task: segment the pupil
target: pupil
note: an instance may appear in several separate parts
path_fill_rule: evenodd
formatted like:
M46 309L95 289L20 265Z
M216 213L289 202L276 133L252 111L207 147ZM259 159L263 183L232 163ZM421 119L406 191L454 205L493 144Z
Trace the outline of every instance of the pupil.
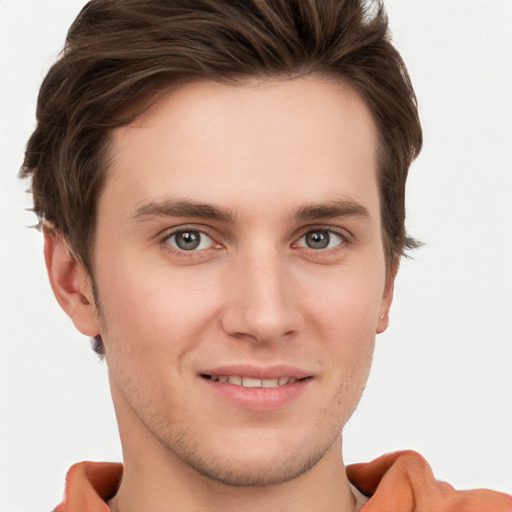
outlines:
M191 250L195 249L199 246L200 242L200 236L198 232L191 232L187 231L185 232L181 232L176 235L176 243L179 248L183 250Z
M312 233L307 234L306 239L307 246L313 249L323 249L328 247L330 241L330 237L327 231L323 231L310 232Z

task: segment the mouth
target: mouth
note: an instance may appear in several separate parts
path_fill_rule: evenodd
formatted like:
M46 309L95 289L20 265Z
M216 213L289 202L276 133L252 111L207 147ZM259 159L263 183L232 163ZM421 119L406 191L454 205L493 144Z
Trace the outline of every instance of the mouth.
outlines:
M250 365L232 365L202 370L198 375L210 391L222 401L227 400L230 404L242 409L261 412L278 409L294 402L311 388L314 377L309 371L286 365L279 365L263 368Z
M301 381L311 378L309 377L302 378L300 379L289 376L284 376L273 378L261 379L247 376L231 375L214 375L202 374L201 377L215 382L233 384L233 385L248 388L276 388L297 382L297 381Z

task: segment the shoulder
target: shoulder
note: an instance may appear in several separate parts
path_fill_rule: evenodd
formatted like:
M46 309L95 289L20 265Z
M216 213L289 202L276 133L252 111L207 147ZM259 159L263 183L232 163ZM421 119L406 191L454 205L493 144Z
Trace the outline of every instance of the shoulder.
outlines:
M370 462L351 465L347 467L347 475L352 484L365 494L371 497L360 512L382 512L392 510L396 512L423 511L450 512L512 512L512 496L502 493L485 489L458 491L445 482L437 481L429 464L421 455L413 451L400 451L384 455Z
M66 477L65 493L63 502L54 509L54 512L110 512L105 502L115 495L119 487L123 472L123 466L121 463L95 462L85 461L73 465L69 470Z

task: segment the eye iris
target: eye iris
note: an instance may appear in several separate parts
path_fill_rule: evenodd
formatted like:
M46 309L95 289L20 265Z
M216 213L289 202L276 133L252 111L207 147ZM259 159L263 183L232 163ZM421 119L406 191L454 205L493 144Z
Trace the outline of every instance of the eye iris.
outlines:
M190 231L186 231L175 234L176 245L181 249L184 250L191 250L195 249L199 246L200 242L200 235L198 232Z
M306 235L306 243L309 248L316 249L323 249L329 246L330 240L330 234L326 231L314 231L316 232L311 232Z

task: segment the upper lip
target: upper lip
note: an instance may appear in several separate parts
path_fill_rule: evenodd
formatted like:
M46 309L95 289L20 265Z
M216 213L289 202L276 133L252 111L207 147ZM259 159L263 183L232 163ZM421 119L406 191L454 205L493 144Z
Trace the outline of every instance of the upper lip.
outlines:
M268 366L259 366L242 364L240 365L229 365L206 369L199 371L200 375L219 376L242 376L257 379L276 379L282 377L288 377L297 379L298 380L313 376L311 372L301 368L289 365L283 364Z

